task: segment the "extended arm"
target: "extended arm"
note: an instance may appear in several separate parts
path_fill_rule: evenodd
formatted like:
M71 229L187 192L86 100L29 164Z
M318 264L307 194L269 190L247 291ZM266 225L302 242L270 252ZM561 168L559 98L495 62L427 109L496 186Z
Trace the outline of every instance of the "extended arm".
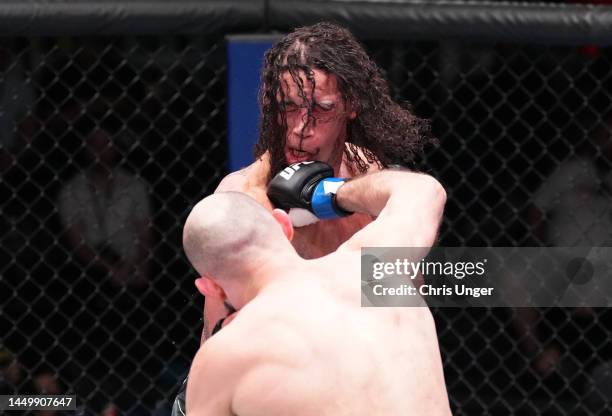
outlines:
M273 178L268 186L267 195L276 206L290 212L298 210L315 219L332 219L347 215L353 212L361 212L378 218L358 232L341 247L352 249L358 249L364 246L394 246L431 247L435 241L440 224L447 195L439 182L429 175L402 170L385 170L346 181L342 179L332 177L333 169L322 162L306 161L291 165Z
M376 217L376 220L357 233L342 246L346 248L357 249L366 246L379 246L431 247L436 241L446 199L446 194L441 184L431 176L414 172L394 170L386 170L351 180L340 187L336 195L336 203L345 210L355 212L363 212Z

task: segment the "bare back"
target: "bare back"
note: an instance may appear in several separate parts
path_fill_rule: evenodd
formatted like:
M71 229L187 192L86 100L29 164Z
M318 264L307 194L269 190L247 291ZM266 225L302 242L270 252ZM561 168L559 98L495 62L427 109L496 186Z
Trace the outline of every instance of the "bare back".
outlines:
M305 415L399 415L413 414L450 415L433 318L427 308L361 308L360 303L360 286L359 251L340 250L319 260L309 261L304 269L284 271L284 275L270 284L249 303L229 326L206 343L196 357L190 377L197 386L197 368L203 360L217 360L221 378L236 371L237 376L228 382L226 394L217 397L225 397L225 403L214 410L220 414L236 414L241 416L278 414ZM204 365L203 371L210 380L216 369ZM202 395L208 388L201 385L197 394L203 400L213 400ZM238 345L235 356L230 352Z

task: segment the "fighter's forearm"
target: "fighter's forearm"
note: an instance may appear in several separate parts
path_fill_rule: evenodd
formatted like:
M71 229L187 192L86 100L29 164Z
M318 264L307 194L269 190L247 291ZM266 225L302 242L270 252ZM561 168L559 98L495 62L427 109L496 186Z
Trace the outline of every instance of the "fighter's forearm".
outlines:
M338 206L347 211L366 213L372 216L378 216L380 212L386 204L391 193L388 183L381 177L381 173L376 173L364 176L353 179L343 184L338 190L336 196L336 202Z
M343 209L355 212L363 212L378 217L373 222L357 233L346 243L346 247L355 249L367 246L391 246L430 247L436 242L446 199L446 194L441 184L431 176L407 171L393 171L387 170L351 180L340 187L336 195L336 203Z
M396 199L416 199L417 193L431 190L437 186L443 190L436 180L427 175L414 172L394 170L385 170L375 173L355 178L342 185L337 191L336 202L342 208L351 212L361 212L377 217L392 197Z

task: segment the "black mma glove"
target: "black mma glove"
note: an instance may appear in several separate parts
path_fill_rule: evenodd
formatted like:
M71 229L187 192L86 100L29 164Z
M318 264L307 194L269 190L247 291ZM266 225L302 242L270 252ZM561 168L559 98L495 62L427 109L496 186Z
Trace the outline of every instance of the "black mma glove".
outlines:
M268 185L267 196L276 207L288 211L290 217L294 226L298 227L307 225L322 219L331 219L346 216L352 214L338 207L335 198L337 190L345 181L345 179L333 177L333 169L328 165L322 162L312 161L304 161L289 166L275 176Z

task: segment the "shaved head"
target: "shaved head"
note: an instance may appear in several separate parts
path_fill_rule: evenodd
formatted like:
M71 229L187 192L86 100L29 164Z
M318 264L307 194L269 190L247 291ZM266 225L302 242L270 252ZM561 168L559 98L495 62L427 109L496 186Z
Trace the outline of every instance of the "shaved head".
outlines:
M189 260L200 275L209 275L220 280L228 278L240 278L253 263L261 263L268 256L278 254L291 247L280 226L271 214L249 196L236 192L220 192L212 195L202 200L193 208L186 221L183 232L183 247Z

